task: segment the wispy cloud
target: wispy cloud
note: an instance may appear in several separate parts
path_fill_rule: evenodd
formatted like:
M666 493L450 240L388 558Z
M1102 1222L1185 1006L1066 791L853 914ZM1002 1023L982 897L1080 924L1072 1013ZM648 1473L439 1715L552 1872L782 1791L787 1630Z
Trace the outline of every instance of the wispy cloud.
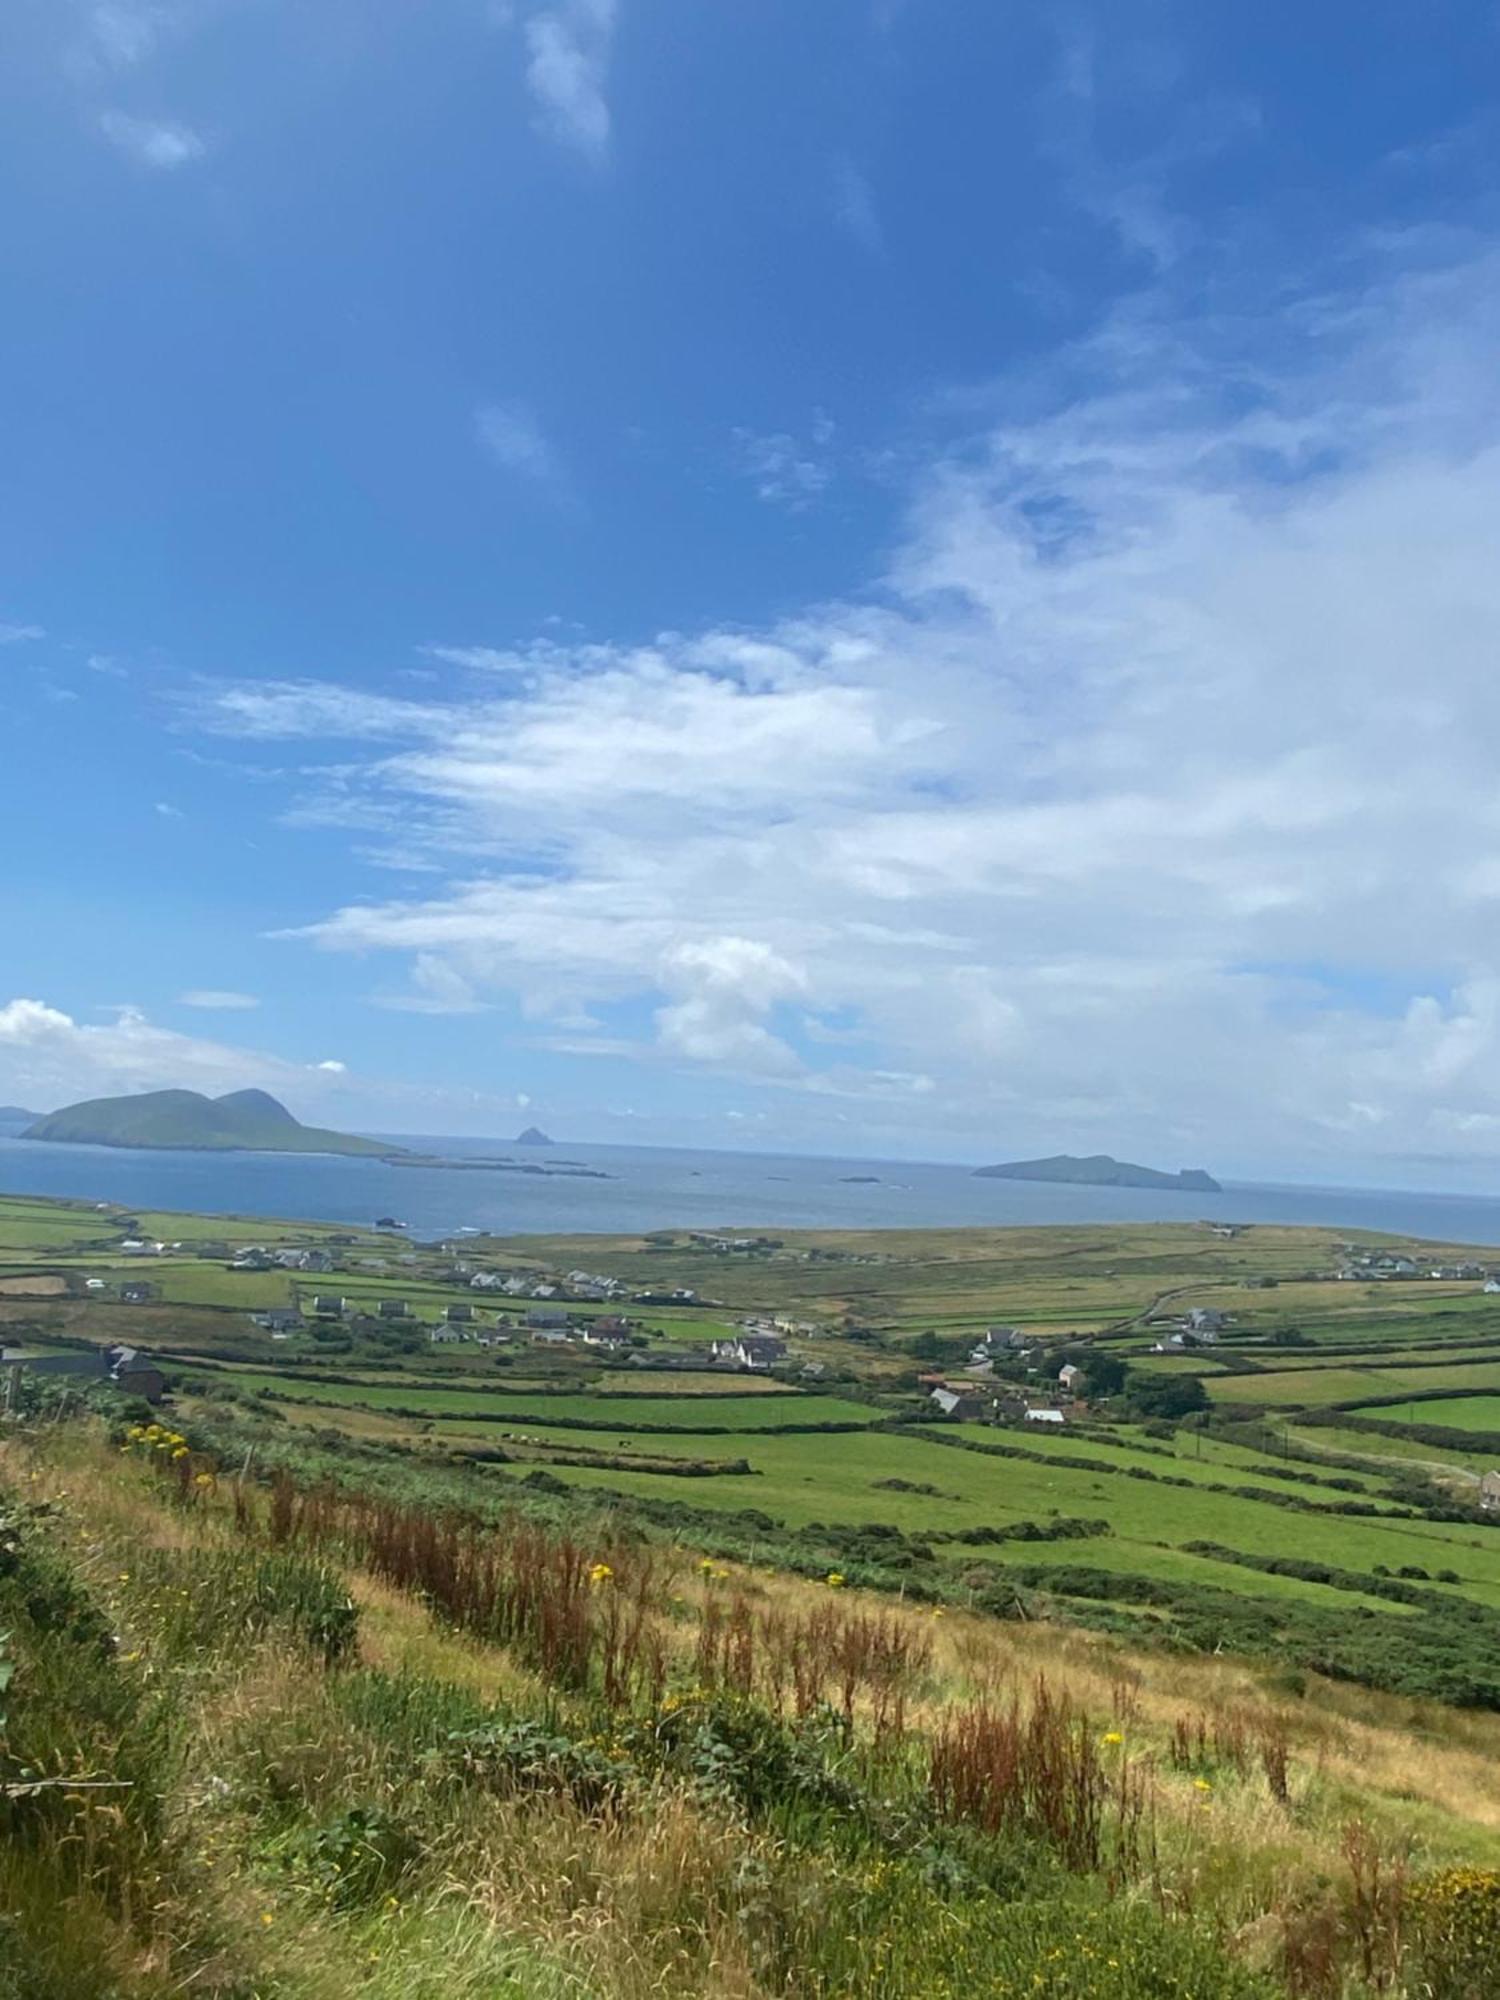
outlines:
M25 643L39 640L45 637L44 628L31 624L0 623L0 646Z
M534 657L526 651L508 651L484 645L461 646L437 644L426 644L419 649L424 657L472 671L486 673L526 672L534 663Z
M607 157L611 136L611 114L605 91L617 15L616 0L563 0L532 15L523 28L528 57L527 83L543 129L597 166Z
M787 432L761 433L740 426L731 433L739 472L751 482L759 499L799 513L815 503L835 477L831 450L837 428L825 412L817 412L806 435L796 436Z
M144 60L154 48L162 31L172 19L169 8L142 0L109 0L88 9L85 31L92 50L104 63L117 68L130 68Z
M117 111L107 111L100 117L99 126L105 138L138 164L156 171L175 171L200 159L206 152L205 142L198 133L185 125L136 117Z
M232 990L199 988L187 990L178 996L179 1004L196 1009L211 1011L242 1011L256 1009L261 1003L256 996Z
M567 493L569 482L563 462L532 409L520 402L485 403L475 413L475 431L480 446L493 461L507 471L547 489L559 498Z
M831 207L834 220L858 247L872 255L879 255L884 249L883 231L872 188L864 173L848 155L839 155L833 163L831 182Z

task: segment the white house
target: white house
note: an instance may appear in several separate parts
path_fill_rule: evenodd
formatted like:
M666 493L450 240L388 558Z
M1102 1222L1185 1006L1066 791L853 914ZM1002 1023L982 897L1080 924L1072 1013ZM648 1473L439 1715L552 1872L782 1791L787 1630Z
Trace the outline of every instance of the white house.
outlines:
M1064 1424L1066 1420L1064 1414L1060 1409L1048 1408L1028 1408L1025 1413L1025 1421L1030 1422L1053 1424Z
M1058 1380L1065 1390L1071 1392L1077 1382L1081 1379L1082 1371L1077 1365L1069 1363L1064 1365L1058 1372Z
M743 1334L730 1339L711 1342L711 1353L715 1361L752 1370L767 1370L787 1357L786 1343L777 1336L762 1334Z

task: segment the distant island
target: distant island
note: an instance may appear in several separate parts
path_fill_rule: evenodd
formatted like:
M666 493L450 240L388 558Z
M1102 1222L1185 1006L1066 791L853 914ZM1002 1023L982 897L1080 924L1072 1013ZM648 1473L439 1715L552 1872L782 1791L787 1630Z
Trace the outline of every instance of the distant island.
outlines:
M529 1126L520 1133L515 1143L519 1145L543 1147L550 1146L555 1142L543 1131L535 1125Z
M1222 1193L1221 1185L1202 1169L1186 1169L1171 1173L1115 1159L1107 1155L1082 1156L1061 1155L989 1166L975 1169L975 1177L1093 1186L1124 1187L1183 1192Z
M147 1149L230 1150L331 1154L378 1158L398 1157L405 1151L386 1142L303 1125L270 1094L254 1088L212 1098L191 1090L175 1089L81 1102L35 1120L19 1135L25 1140Z
M0 1106L0 1125L30 1124L41 1118L43 1114L16 1106Z

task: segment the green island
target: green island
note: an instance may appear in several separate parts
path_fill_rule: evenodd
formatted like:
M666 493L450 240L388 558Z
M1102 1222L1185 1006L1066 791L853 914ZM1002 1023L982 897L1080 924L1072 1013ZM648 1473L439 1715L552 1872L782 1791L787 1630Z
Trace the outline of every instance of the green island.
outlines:
M168 1089L80 1102L34 1120L20 1136L42 1142L195 1150L248 1150L384 1157L404 1150L387 1142L303 1125L274 1097L260 1089L243 1089L212 1098L188 1089Z
M1257 2000L1481 2000L1500 1981L1500 1288L1500 1250L1220 1221L1088 1227L506 1237L420 1245L371 1229L0 1197L0 1887L2 2000L619 1996L1040 1996Z

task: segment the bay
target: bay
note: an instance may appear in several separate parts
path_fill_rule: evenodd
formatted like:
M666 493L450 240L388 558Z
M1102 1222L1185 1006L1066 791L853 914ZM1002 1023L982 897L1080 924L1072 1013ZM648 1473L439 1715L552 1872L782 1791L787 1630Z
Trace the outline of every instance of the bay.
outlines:
M1200 1219L1340 1227L1462 1243L1500 1245L1500 1199L1484 1196L1230 1182L1219 1196L976 1179L963 1164L895 1162L569 1143L531 1154L500 1141L402 1135L402 1145L456 1159L507 1156L546 1173L392 1166L381 1162L326 1156L129 1150L0 1139L0 1191L115 1201L136 1208L368 1224L384 1214L402 1219L416 1239L479 1231L501 1234L620 1233L659 1228L840 1229L1091 1224ZM570 1177L557 1169L574 1162L606 1178Z

